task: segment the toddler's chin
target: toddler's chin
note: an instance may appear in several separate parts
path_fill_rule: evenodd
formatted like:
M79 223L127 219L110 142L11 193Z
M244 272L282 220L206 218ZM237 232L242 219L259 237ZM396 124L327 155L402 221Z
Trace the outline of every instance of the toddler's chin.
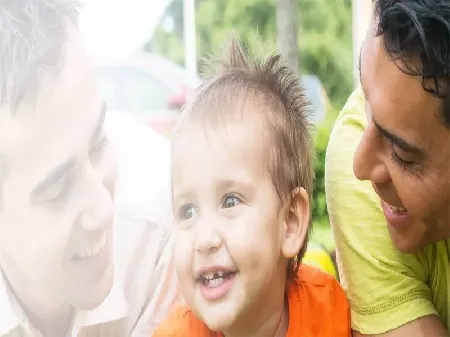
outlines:
M203 321L207 324L208 328L214 331L221 331L219 332L229 331L235 322L235 317L234 313L228 312L216 313L215 315L212 311L203 315Z

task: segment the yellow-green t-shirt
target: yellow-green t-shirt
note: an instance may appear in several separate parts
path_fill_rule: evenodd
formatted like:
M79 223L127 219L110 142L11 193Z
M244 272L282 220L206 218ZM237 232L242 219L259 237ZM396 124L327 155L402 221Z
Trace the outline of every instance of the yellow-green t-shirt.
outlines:
M438 315L446 327L450 328L450 240L438 242L415 254L401 254L394 246L389 235L385 218L382 212L379 198L373 190L370 183L358 181L353 174L353 156L367 123L363 93L359 88L350 97L339 116L330 137L326 160L326 182L327 202L330 218L334 231L338 255L338 264L340 279L349 299L352 311L352 328L364 334L377 334L392 330L418 318L430 315Z

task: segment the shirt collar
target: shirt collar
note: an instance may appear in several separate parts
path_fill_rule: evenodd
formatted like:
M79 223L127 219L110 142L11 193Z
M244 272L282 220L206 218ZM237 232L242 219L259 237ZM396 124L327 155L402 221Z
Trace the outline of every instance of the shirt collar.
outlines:
M123 291L123 285L119 277L115 277L112 289L107 297L100 306L93 310L79 311L77 314L74 326L72 330L72 336L76 336L81 327L94 325L113 321L125 317L128 312L128 306ZM3 336L20 325L28 332L31 328L20 306L7 285L6 281L2 272L0 272L0 336Z

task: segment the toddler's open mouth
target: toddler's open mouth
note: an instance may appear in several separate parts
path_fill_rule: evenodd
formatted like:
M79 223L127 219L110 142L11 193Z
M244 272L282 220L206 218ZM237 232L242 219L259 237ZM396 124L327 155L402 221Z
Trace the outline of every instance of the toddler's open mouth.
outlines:
M200 276L198 281L202 283L204 285L211 288L215 288L220 286L225 282L231 278L237 273L235 272L228 271L218 270L220 271L212 272L208 272L200 275Z

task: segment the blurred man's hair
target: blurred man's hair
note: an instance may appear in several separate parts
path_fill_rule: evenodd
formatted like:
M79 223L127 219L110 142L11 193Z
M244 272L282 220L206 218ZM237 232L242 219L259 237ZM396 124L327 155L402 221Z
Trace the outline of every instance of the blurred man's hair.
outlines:
M187 105L178 128L183 128L184 120L198 119L203 120L207 119L212 120L215 124L233 117L237 113L254 114L261 118L266 137L267 155L267 166L280 201L283 206L292 201L293 192L302 187L306 190L311 201L312 195L314 172L313 167L313 153L312 128L309 117L309 105L300 82L300 77L291 70L284 59L277 53L273 53L266 57L262 56L251 58L245 52L237 38L233 36L225 57L221 59L211 59L207 61L209 73L191 102ZM297 256L289 262L287 272L288 278L294 278L307 248L308 237ZM250 107L248 111L242 111L246 107Z
M46 72L59 70L64 56L64 44L66 37L66 29L69 23L76 25L78 16L78 2L71 0L0 0L0 108L6 105L11 106L11 112L14 113L17 107L23 100L32 98L36 91L43 76Z
M422 77L423 89L444 100L444 107L441 120L450 129L450 0L376 0L375 7L375 15L378 20L375 36L382 36L386 50L393 60L401 60L403 64L401 70L409 75ZM421 62L418 66L417 61Z

